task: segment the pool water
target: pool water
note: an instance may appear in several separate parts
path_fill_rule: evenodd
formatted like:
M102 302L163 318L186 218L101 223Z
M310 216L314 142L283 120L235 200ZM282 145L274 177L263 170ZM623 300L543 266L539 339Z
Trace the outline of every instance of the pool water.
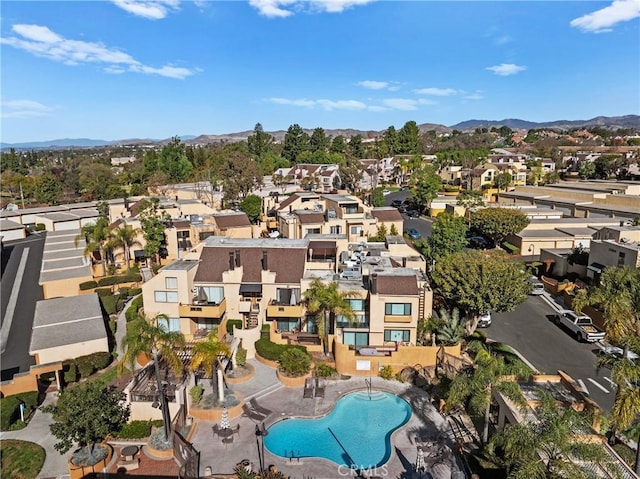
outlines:
M357 392L346 395L339 400L329 415L313 419L301 419L297 418L280 421L270 427L264 439L264 445L273 454L283 457L320 457L348 467L364 469L381 466L387 462L391 454L391 433L406 423L411 417L411 407L402 399L392 394L381 392Z

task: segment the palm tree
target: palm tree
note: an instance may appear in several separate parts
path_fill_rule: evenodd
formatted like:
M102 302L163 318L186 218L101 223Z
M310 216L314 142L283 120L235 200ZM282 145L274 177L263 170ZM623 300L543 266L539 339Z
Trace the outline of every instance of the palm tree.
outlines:
M124 251L124 256L127 268L127 273L130 273L130 249L134 246L143 246L137 238L141 231L141 230L125 224L118 227L114 228L109 231L109 241L108 243L111 248L122 248Z
M439 311L438 325L436 331L436 336L440 344L447 346L452 346L458 344L463 338L465 334L464 321L461 320L458 308L455 308L450 312L443 308Z
M600 444L576 440L576 431L588 429L587 418L570 407L560 409L555 400L548 392L540 390L538 394L540 402L536 411L537 421L530 421L506 426L504 430L493 436L488 446L488 452L492 455L496 447L503 450L503 459L508 469L508 477L518 479L575 478L591 477L579 462L584 461L588 464L602 462L605 458L605 454Z
M484 425L482 437L482 442L486 443L488 439L491 400L493 390L499 391L518 404L526 404L519 386L511 377L523 377L529 372L524 370L521 364L517 363L512 365L506 364L501 356L495 356L485 349L481 349L475 358L476 366L470 375L462 374L455 377L452 382L447 397L447 409L460 405L464 406L468 402L470 412L476 416L484 415Z
M177 377L182 378L184 373L184 366L178 352L185 348L185 338L181 332L168 331L168 316L160 314L149 320L145 317L143 313L139 313L137 317L128 324L122 347L123 353L122 360L118 365L118 373L122 374L126 366L133 371L138 355L151 353L153 358L158 393L163 395L163 388L160 373L159 359L162 358L167 368L173 372ZM169 439L170 418L168 408L162 407L165 439Z
M85 257L91 258L96 249L99 252L101 260L103 276L106 276L107 272L106 267L106 255L108 248L108 219L101 217L94 223L85 225L81 229L79 234L74 239L74 246L77 247L80 241L84 240L86 244L83 253Z
M340 290L337 282L333 281L327 285L318 279L314 279L309 288L303 294L307 302L307 311L311 314L315 315L318 332L322 338L324 355L328 356L328 336L329 326L335 319L336 315L341 315L351 322L355 319L355 314L347 298L355 293Z
M219 341L216 329L212 330L204 341L200 341L195 344L192 349L192 355L190 369L195 372L202 367L206 375L211 375L214 394L222 385L217 383L217 371L221 364L221 358L227 358L231 356L231 351L228 345Z

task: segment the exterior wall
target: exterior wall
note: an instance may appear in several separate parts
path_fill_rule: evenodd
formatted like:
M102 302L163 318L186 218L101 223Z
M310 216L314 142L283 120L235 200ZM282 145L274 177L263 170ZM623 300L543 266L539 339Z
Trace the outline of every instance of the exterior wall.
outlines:
M390 330L409 330L409 343L416 344L416 333L418 310L418 297L404 296L390 296L371 293L369 300L370 308L369 314L370 318L369 339L369 344L374 345L385 345L384 334L385 329ZM411 315L407 317L403 316L396 318L396 321L385 320L385 303L411 303ZM391 317L387 316L388 320Z
M131 410L130 421L137 420L162 420L162 411L158 408L153 408L150 402L139 402L130 402ZM174 402L168 402L170 417L173 419L180 409L180 405Z
M225 236L232 238L252 238L252 225L247 225L249 226L228 228L223 230L218 230L218 235Z
M97 352L109 352L109 345L106 336L104 338L56 347L33 351L30 351L30 354L34 355L38 364L44 364L71 359Z
M24 227L20 229L6 230L0 231L0 235L3 242L11 241L26 238L26 231Z
M436 355L441 346L400 346L397 351L392 353L391 356L364 356L356 355L356 351L350 350L348 345L336 344L335 350L336 368L338 373L353 376L365 376L378 375L381 368L388 365L392 367L395 373L406 367L413 367L418 364L424 367L432 367L436 365ZM446 352L460 358L460 345L445 347Z
M631 244L618 243L611 241L598 241L594 240L591 243L589 258L589 263L598 263L607 266L627 266L633 269L640 267L640 246ZM619 265L620 254L624 254L624 261Z
M86 277L73 278L64 280L52 281L42 283L44 299L47 299L59 297L67 297L79 295L79 284L84 282L93 280L93 276L84 276Z

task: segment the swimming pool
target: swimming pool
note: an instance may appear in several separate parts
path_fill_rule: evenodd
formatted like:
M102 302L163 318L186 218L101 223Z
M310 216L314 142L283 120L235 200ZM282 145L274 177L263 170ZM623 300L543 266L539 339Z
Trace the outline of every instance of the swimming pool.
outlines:
M367 392L357 392L346 395L339 400L329 415L320 418L310 419L295 418L281 421L272 425L264 439L264 446L273 454L283 457L320 457L348 467L364 469L381 466L387 462L391 454L391 434L410 419L412 413L410 405L399 397L389 393L373 391L370 396Z

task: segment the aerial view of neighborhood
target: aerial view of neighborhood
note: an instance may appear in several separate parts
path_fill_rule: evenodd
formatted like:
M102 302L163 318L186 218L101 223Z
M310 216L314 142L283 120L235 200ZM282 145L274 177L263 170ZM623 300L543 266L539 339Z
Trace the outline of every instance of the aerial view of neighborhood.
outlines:
M253 0L247 1L107 0L94 2L4 2L1 23L0 234L1 267L0 314L0 474L4 479L163 478L198 479L484 479L639 479L640 467L640 2L636 0L549 2L392 2L365 0Z

